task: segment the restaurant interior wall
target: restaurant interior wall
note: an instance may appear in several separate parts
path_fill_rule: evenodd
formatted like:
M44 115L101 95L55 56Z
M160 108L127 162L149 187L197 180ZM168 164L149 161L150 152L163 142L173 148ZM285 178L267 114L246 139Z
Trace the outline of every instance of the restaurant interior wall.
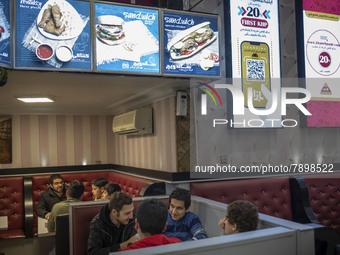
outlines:
M176 172L176 146L175 115L175 97L172 96L150 104L154 110L154 134L143 136L137 136L115 135L112 130L112 120L113 116L97 115L12 115L12 136L13 160L12 164L0 164L0 169L38 167L83 165L100 164L117 164L127 166L170 172Z

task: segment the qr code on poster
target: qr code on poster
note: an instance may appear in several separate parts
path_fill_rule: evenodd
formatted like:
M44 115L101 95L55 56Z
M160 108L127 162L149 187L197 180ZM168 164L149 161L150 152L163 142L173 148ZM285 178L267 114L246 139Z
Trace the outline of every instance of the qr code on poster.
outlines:
M246 63L247 71L247 80L250 81L264 81L265 79L265 73L264 64L264 60L256 60L248 59Z

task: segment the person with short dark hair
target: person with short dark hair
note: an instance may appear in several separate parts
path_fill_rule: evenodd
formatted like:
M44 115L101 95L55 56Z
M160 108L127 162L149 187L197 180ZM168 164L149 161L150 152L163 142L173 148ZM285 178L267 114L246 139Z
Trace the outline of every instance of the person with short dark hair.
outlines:
M92 192L93 196L95 201L100 200L101 200L102 195L104 190L104 186L108 183L108 180L103 177L98 177L100 178L95 179L91 182Z
M167 237L161 233L165 230L167 219L167 208L165 204L161 201L156 199L145 199L138 208L138 209L135 221L135 227L140 237L140 240L124 249L121 251L143 248L156 246L169 244L181 242L181 240L175 237Z
M258 211L257 207L252 204L251 202L242 200L237 200L227 205L227 210L226 217L221 219L218 224L222 230L224 235L239 233L256 230L259 221L258 216Z
M55 231L56 221L56 216L63 214L68 214L69 212L69 204L73 202L78 202L80 201L85 189L85 187L83 183L79 181L75 180L70 183L69 189L66 192L67 200L61 202L54 205L51 212L49 219L48 217L48 222L47 226L48 232L53 232Z
M138 239L134 225L133 213L134 207L131 196L123 192L115 192L110 200L93 219L90 226L90 232L88 240L88 255L107 255L111 252L126 248L130 244L136 242Z
M104 190L102 196L102 200L110 200L110 199L112 196L114 192L121 191L121 189L119 185L120 184L114 183L108 183L104 186Z
M41 194L39 200L38 204L35 211L37 216L43 218L48 219L49 216L54 205L67 199L66 194L66 189L65 184L61 175L59 174L54 174L49 177L49 185L48 189Z
M181 188L178 188L172 192L169 197L169 208L167 222L167 226L164 235L171 237L176 237L183 241L203 239L208 237L207 236L197 215L189 211L191 203L191 196L189 191Z

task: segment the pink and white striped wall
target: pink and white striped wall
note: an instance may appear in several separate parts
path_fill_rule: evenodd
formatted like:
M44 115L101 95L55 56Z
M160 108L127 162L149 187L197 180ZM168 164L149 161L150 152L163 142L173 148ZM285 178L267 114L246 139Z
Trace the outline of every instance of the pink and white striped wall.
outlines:
M19 168L53 166L87 165L99 163L104 164L110 164L110 163L135 167L172 172L176 172L176 166L175 97L170 97L152 104L154 112L154 134L143 136L135 136L117 135L112 132L112 120L113 116L83 115L12 115L12 142L13 160L12 164L0 164L0 168Z

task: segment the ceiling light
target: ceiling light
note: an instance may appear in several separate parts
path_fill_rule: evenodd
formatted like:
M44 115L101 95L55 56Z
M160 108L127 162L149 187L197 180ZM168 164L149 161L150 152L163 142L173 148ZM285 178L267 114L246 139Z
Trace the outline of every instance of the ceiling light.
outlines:
M44 97L17 97L17 99L26 103L34 103L49 102L53 102L55 101L50 98Z

